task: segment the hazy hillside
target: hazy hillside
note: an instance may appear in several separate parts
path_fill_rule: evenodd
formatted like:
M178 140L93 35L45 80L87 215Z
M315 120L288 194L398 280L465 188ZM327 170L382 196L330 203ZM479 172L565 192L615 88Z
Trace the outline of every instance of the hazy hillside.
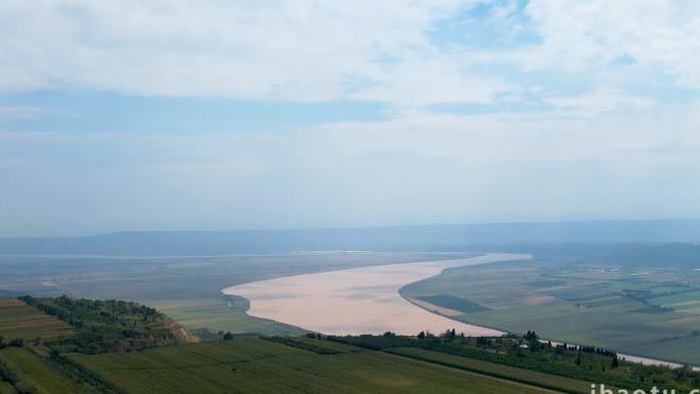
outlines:
M536 223L513 223L417 226L341 229L231 231L120 232L86 237L0 239L0 254L107 254L140 255L201 255L326 250L422 251L460 251L482 247L487 248L500 245L602 244L656 242L700 242L700 221L601 221L594 222Z

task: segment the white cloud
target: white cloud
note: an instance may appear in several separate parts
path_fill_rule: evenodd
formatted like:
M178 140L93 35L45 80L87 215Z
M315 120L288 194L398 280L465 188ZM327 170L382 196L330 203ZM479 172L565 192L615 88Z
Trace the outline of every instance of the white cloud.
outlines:
M104 90L143 95L223 96L247 99L312 100L360 99L382 101L401 108L419 107L439 103L470 102L489 103L530 83L524 80L506 82L504 75L490 65L512 64L526 70L571 70L592 81L591 91L619 91L626 83L643 81L658 70L674 77L679 85L700 88L700 2L634 1L595 2L532 0L525 9L528 19L514 16L519 12L514 2L495 6L486 18L492 18L492 25L505 36L530 31L536 32L543 42L512 48L467 49L454 42L444 46L429 37L436 25L477 4L477 0L409 1L338 0L267 1L223 0L204 2L189 0L127 0L115 2L33 0L0 2L0 90L19 90L75 88ZM621 59L635 62L621 72L610 66Z
M470 1L355 1L220 1L204 2L185 0L163 1L158 0L106 2L45 0L33 2L11 1L0 4L0 68L4 73L0 80L0 88L9 89L61 88L65 86L152 95L221 95L249 99L330 100L345 97L347 81L362 79L384 80L393 69L377 60L383 57L405 58L416 57L418 62L426 62L420 54L429 54L433 49L424 32L437 20L458 10ZM438 68L451 68L450 59L444 58ZM364 94L367 99L383 99L382 94Z
M382 66L377 72L374 78L376 82L371 86L349 97L359 99L376 100L393 104L402 107L417 107L438 103L491 103L495 101L495 95L510 89L501 78L491 75L478 75L468 72L468 65L461 65L451 56L436 52L432 54L418 57L410 56L403 61Z
M618 91L610 90L601 90L579 95L571 96L546 96L542 98L544 102L564 111L570 111L577 115L584 116L594 116L601 112L615 111L614 110L631 112L648 110L653 108L656 103L652 100L646 97L629 95Z
M605 73L610 64L623 59L634 62L646 68L660 70L678 78L679 83L699 88L700 84L700 37L700 2L652 0L642 2L631 0L608 1L600 0L582 2L573 0L537 0L529 3L527 10L535 28L542 38L542 43L521 51L523 64L530 67L552 68L559 67Z
M654 82L654 86L700 89L700 2L532 0L525 11L529 22L510 3L491 12L492 27L537 32L542 42L512 47L518 37L511 37L502 49L459 44L459 39L443 47L428 36L438 22L471 5L472 1L353 1L141 0L105 1L0 0L0 91L47 89L89 89L141 95L223 96L252 100L377 100L391 105L393 117L386 121L337 123L265 133L180 133L140 134L0 132L1 234L64 232L68 222L75 233L134 228L225 228L344 225L556 218L587 214L639 217L699 215L697 170L700 166L700 103L666 102L650 88L634 95L626 87ZM496 113L461 116L431 113L431 103L492 103ZM0 119L34 116L39 109L2 103ZM503 111L502 103L546 104L544 109ZM575 80L573 89L559 85L555 77L561 73Z

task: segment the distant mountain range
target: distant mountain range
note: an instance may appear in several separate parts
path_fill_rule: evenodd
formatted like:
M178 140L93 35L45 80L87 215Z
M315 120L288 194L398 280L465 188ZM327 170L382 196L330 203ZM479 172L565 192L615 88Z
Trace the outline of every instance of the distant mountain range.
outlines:
M665 242L700 242L700 221L593 221L587 222L533 223L510 223L412 226L336 229L221 231L132 231L80 237L46 238L0 238L0 254L155 255L211 255L308 251L462 251L510 245L599 244Z

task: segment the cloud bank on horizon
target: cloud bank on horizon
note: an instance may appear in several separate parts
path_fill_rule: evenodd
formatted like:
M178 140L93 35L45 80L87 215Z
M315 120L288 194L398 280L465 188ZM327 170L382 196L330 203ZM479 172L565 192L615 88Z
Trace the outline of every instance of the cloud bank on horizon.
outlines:
M700 217L700 55L700 2L672 1L379 1L260 1L128 0L116 2L0 0L0 218L0 236L75 234L128 229L216 229L339 226L520 220Z

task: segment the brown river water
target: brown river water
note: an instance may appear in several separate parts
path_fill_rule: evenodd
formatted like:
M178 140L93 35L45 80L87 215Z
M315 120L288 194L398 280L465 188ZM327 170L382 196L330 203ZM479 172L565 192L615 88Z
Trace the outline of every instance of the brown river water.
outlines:
M293 276L242 284L224 289L222 293L246 297L252 303L248 315L285 323L321 333L337 335L352 334L380 334L388 331L405 335L413 335L426 330L436 333L451 329L473 336L501 335L500 331L459 322L433 313L414 305L399 294L399 289L408 284L437 275L447 268L514 260L531 259L530 255L516 254L488 254L474 258L417 263L409 263L375 266Z
M383 265L285 277L248 283L230 287L222 290L223 294L242 296L250 301L251 307L247 314L256 317L273 320L317 332L335 335L381 334L388 331L404 335L415 335L421 331L440 333L452 328L469 336L495 336L505 334L497 330L456 321L429 311L413 304L399 295L399 289L408 284L440 274L444 269L465 266L498 262L531 259L531 255L519 254L492 253L473 258L430 262ZM660 365L676 367L681 365L666 361L630 355L621 355L629 361L650 365Z

